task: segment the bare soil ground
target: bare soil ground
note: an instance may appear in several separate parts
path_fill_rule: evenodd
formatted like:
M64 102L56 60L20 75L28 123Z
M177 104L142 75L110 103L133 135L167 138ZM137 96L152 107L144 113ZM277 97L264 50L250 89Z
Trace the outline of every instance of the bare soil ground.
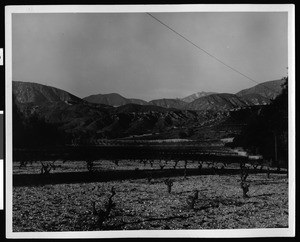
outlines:
M172 178L173 182L172 190L169 194L163 178L153 179L143 179L88 183L46 185L26 187L13 187L13 231L83 231L106 230L137 230L144 229L148 230L201 229L228 229L251 228L271 228L288 227L288 179L286 174L272 174L268 179L266 174L250 174L247 179L250 183L249 198L243 198L239 175L213 175L191 176L186 179L182 177ZM111 187L115 187L116 195L112 198L116 205L112 210L109 216L99 228L96 222L97 218L92 212L92 201L96 202L96 209L103 208L110 194ZM199 189L199 197L196 202L193 210L187 206L187 197L193 194L194 189Z

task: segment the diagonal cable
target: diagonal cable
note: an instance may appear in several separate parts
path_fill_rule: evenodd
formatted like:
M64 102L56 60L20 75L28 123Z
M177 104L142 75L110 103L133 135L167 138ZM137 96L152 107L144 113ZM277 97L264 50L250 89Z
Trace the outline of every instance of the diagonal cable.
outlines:
M239 71L233 67L227 64L218 58L202 48L193 42L188 39L184 36L160 20L149 13L146 14L148 15L170 30L188 42L201 51L205 53L209 56L227 67L237 73L245 77L251 81L261 85L270 90L279 94L279 92L268 87L261 83L260 83L246 75Z

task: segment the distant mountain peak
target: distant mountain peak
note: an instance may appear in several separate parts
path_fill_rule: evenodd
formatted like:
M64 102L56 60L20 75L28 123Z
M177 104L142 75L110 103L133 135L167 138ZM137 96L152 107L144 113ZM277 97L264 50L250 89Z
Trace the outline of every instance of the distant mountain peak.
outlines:
M190 103L195 100L201 97L207 96L213 94L215 94L215 92L208 92L200 91L202 92L198 92L183 98L181 100L185 102Z

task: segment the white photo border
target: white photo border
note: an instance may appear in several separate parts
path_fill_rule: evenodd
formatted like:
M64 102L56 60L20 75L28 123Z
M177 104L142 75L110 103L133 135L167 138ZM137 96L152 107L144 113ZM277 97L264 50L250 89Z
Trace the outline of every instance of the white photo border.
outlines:
M176 5L170 4L168 5L47 5L31 5L9 6L5 6L5 64L6 112L5 111L6 155L5 159L6 165L6 199L5 203L6 211L6 237L9 238L172 238L176 237L181 238L225 238L248 237L295 237L295 193L296 189L295 176L295 75L295 6L291 4L187 4ZM12 43L12 14L17 13L76 13L108 13L117 12L121 13L158 12L288 12L288 68L289 86L288 90L289 96L289 180L289 228L255 229L233 229L211 230L142 230L120 231L68 232L13 232L12 227L12 150Z

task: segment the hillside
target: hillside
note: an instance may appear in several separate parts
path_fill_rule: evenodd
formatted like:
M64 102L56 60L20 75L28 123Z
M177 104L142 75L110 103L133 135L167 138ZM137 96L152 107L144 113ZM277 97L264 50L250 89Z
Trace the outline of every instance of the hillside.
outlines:
M22 103L34 103L35 105L39 105L44 103L63 102L67 103L68 104L81 103L82 101L83 100L67 92L60 89L40 84L34 83L15 81L13 81L12 84L13 95L15 96L17 102Z
M254 105L265 105L270 104L271 100L267 98L262 96L262 95L255 93L249 94L251 93L247 94L246 94L242 96L240 96L241 99L249 105L251 106Z
M238 95L236 96L242 97L246 95L253 94L258 94L265 98L269 99L273 99L281 93L282 87L281 85L285 82L282 80L275 80L273 81L269 81L262 83L259 84L251 88L246 89L242 90L235 94Z
M166 108L173 108L180 109L184 109L187 104L187 103L179 99L168 99L162 98L164 99L158 99L150 101L149 104Z
M165 108L159 106L151 105L142 105L130 103L131 104L126 104L122 106L117 107L115 108L115 112L122 113L128 113L145 112L153 111L156 112L165 112L169 111Z
M187 109L196 110L215 110L222 111L234 109L248 106L250 104L248 104L237 96L233 94L223 93L219 93L221 94L213 94L199 98L190 103L186 106Z
M131 103L139 104L142 105L146 105L147 103L146 101L138 99L133 99L135 98L129 99L124 97L117 93L111 93L109 94L102 94L92 95L84 98L85 101L93 103L102 104L108 105L116 107Z
M48 127L42 122L53 125L58 128L63 135L66 142L71 143L75 140L80 143L86 144L95 142L99 139L108 138L119 138L139 135L150 134L160 138L179 138L183 131L187 135L194 135L191 131L195 128L219 122L227 116L222 113L203 111L195 111L168 109L157 106L146 106L134 104L129 104L114 108L107 108L91 105L88 103L81 103L74 105L69 105L65 103L54 102L42 104L38 106L28 103L24 104L18 103L16 108L21 114L20 118L25 125L24 129L28 129L26 125L34 129L38 127ZM27 137L21 137L20 140L25 140L29 145L28 138L28 132L26 132ZM46 137L43 130L39 130L39 135ZM19 131L14 134L20 135Z
M187 103L190 103L195 100L201 97L207 96L213 94L215 94L215 92L205 92L201 91L203 92L198 92L183 98L181 100Z
M146 105L150 104L146 101L139 99L134 98L130 98L126 100L128 100L128 103L137 104L142 105Z

